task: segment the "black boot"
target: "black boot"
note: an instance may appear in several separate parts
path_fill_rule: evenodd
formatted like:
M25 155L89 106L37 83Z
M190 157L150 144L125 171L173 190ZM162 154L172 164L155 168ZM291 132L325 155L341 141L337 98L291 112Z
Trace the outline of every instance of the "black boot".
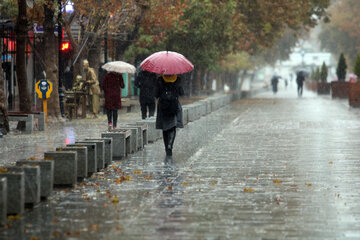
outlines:
M176 129L175 127L173 128L172 129L168 131L168 142L167 146L166 151L167 156L172 156L172 151L174 142L176 135Z
M163 134L163 139L164 143L165 151L167 151L167 147L169 142L169 131L164 131L162 132Z

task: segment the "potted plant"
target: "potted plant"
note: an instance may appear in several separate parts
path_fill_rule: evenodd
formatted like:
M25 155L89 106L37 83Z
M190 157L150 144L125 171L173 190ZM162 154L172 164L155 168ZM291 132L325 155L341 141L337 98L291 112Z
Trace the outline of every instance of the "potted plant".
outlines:
M317 83L319 80L319 70L317 67L314 72L314 69L311 74L310 79L312 81L305 81L306 85L306 88L311 91L315 91L316 93L317 89Z
M345 82L346 73L347 67L346 60L343 53L340 54L342 55L340 55L337 67L336 72L338 79L338 81L332 81L331 84L332 98L348 98L349 94L349 82Z
M317 93L320 94L330 94L331 85L327 82L328 72L328 68L325 63L324 61L321 68L321 71L319 71L319 78L320 82L318 82L317 87Z
M350 83L349 94L349 105L355 107L360 107L360 82L358 81L359 82ZM359 79L360 75L360 55L359 53L355 62L354 69L354 73Z

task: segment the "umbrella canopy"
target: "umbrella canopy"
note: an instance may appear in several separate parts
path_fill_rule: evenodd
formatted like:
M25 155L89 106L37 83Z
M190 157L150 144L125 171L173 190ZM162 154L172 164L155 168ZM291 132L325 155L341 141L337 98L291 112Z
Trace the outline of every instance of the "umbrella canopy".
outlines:
M153 54L146 58L140 65L141 68L147 71L160 74L169 75L180 74L188 72L194 69L193 64L181 54L176 52L168 51L161 51Z
M121 73L134 73L136 72L136 68L132 65L128 63L121 61L115 61L111 62L108 62L101 67L107 71Z

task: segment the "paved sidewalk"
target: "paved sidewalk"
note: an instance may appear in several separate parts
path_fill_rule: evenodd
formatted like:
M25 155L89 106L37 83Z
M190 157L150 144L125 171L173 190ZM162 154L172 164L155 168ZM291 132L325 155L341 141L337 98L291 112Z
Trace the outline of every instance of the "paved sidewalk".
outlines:
M348 108L344 100L333 100L328 97L319 97L305 90L303 98L298 98L295 90L280 90L277 95L267 92L236 102L187 125L177 132L173 161L166 161L162 141L147 145L145 149L132 155L123 161L116 162L106 170L86 180L73 189L58 189L48 202L44 202L20 219L12 221L7 229L0 230L0 239L97 239L286 239L360 239L360 164L359 160L360 152L360 109ZM66 134L59 128L57 138L40 136L44 143L37 151L49 148L54 149L53 145L65 144L66 139L97 135L104 129L103 122L95 123L89 121L94 130L72 124ZM32 155L30 141L26 145L28 155ZM138 117L134 113L127 116L128 120ZM19 151L21 147L16 147L8 152ZM122 175L127 180L119 180Z

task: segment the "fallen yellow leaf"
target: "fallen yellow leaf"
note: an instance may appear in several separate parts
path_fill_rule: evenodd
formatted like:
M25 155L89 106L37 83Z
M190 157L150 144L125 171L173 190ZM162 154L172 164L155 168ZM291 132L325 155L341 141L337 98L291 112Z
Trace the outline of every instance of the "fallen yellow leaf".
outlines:
M134 174L142 174L142 171L140 170L134 170Z
M282 183L282 181L277 179L275 179L274 178L273 183L280 184Z
M253 193L254 191L254 189L250 188L244 188L244 192L248 192Z
M7 168L0 168L0 173L4 173L9 171L8 170Z
M305 184L309 187L311 187L313 185L311 184Z
M112 202L116 204L117 202L118 204L119 200L116 196L112 198Z
M123 227L119 226L117 226L116 229L118 231L123 231L125 229Z
M98 224L92 224L92 226L91 224L89 228L92 230L98 231L99 229L99 228Z

